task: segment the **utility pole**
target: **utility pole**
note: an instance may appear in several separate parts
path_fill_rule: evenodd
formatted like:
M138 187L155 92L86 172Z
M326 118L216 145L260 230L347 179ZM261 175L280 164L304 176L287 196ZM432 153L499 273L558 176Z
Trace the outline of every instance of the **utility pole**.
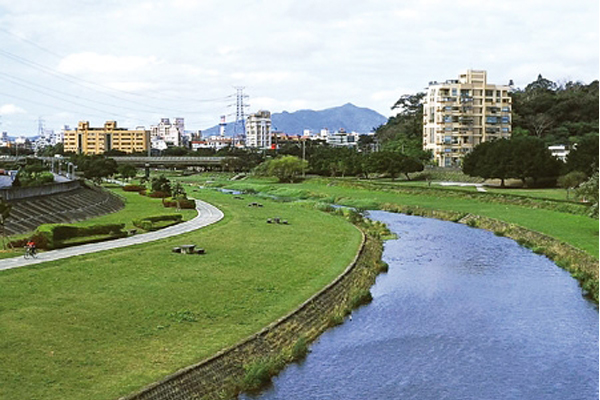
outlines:
M306 138L302 138L302 161L303 159L302 168L302 174L303 180L305 177L305 163L306 159L305 154L305 146Z

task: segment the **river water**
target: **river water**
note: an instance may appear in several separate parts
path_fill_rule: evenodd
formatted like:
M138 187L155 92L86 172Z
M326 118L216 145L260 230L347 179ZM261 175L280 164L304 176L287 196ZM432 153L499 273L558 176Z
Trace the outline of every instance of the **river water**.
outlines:
M583 298L577 282L548 259L533 253L509 239L459 224L372 210L370 218L385 222L400 238L385 243L384 259L390 266L389 273L380 275L372 290L374 302L355 311L344 324L326 332L311 347L311 352L303 362L291 365L273 380L273 385L258 396L242 395L242 399L320 399L412 399L541 400L545 399L574 400L598 399L598 312L596 306Z

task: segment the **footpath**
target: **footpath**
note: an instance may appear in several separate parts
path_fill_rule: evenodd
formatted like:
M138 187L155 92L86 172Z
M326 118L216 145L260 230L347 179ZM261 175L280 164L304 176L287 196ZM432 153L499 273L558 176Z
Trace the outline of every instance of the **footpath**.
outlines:
M22 256L0 260L0 271L51 261L53 261L75 256L134 245L158 240L169 237L178 235L202 228L221 220L224 216L221 210L205 202L199 200L195 200L198 214L194 219L156 231L131 236L124 238L78 246L38 253L37 258L32 258L26 259Z

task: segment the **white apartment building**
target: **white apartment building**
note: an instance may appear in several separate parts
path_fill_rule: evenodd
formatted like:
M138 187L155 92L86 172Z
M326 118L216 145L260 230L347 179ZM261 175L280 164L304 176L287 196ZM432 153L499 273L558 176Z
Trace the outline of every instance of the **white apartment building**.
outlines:
M261 110L254 114L250 114L247 119L246 126L246 146L256 148L266 149L271 147L271 114L269 111Z
M430 82L423 103L423 149L432 151L437 165L444 167L459 166L463 157L477 145L483 142L500 138L509 138L511 134L511 99L510 95L511 87L507 85L500 85L488 84L486 71L480 70L469 70L456 80L448 80L442 83Z
M343 129L339 129L341 130L331 133L329 133L326 140L326 143L332 146L339 147L356 147L358 140L358 134L354 132L348 133Z
M162 118L159 124L155 126L150 126L151 138L156 138L160 139L169 145L174 146L182 146L182 135L184 135L184 118L175 118L172 124L169 118ZM160 143L160 140L152 140L156 143Z

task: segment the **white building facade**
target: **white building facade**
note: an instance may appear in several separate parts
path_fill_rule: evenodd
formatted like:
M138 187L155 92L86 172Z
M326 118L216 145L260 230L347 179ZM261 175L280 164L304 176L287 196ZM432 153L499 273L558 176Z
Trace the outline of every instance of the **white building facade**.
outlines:
M182 146L182 138L184 134L184 118L175 118L172 123L169 118L162 118L158 125L150 127L151 139L153 143L160 143L163 141L170 146Z
M487 84L487 71L477 70L468 70L465 74L461 74L458 80L448 80L442 83L430 82L423 103L423 149L432 151L437 165L443 167L459 166L464 156L480 143L501 138L509 138L511 134L511 115L512 109L510 93L512 88L507 85L499 85Z
M272 143L271 136L271 114L269 111L261 110L254 114L250 114L247 119L246 126L246 146L255 148L264 149L270 148Z

